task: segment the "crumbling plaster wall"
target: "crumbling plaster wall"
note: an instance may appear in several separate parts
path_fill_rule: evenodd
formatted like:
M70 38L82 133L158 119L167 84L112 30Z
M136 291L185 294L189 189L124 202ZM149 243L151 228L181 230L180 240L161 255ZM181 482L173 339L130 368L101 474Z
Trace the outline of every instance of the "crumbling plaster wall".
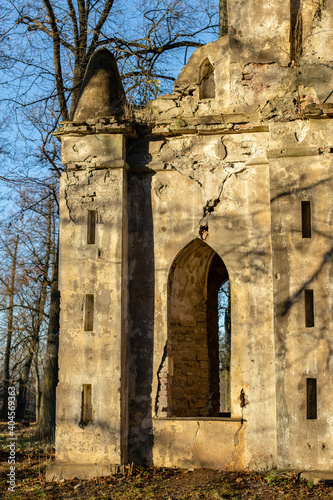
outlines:
M59 283L61 295L61 310L59 368L59 383L57 389L57 418L56 451L58 464L119 464L126 458L127 432L126 396L127 364L126 358L127 306L127 188L126 171L122 168L111 168L110 163L117 160L123 148L123 141L116 136L105 138L106 150L100 147L103 138L95 137L84 145L84 154L80 155L81 136L67 136L64 142L63 156L68 162L69 169L61 178L60 235L60 270ZM92 421L85 424L82 420L82 384L92 384ZM84 331L85 301L86 294L94 294L93 331ZM96 244L87 245L87 230L88 210L97 211ZM109 162L109 168L96 169L94 162L99 155ZM96 149L95 140L99 145ZM125 432L126 440L122 439Z
M157 444L154 448L154 465L159 466L172 467L176 464L181 467L187 468L191 467L206 467L214 469L218 468L222 469L235 470L244 468L245 442L244 437L246 424L242 424L240 420L216 420L212 419L204 421L191 419L179 420L170 419L166 420L154 419L154 435Z
M279 333L275 340L269 334L273 311L272 288L270 236L270 203L266 196L272 178L274 182L276 172L272 170L275 160L271 158L270 148L274 149L275 131L271 124L280 121L289 122L288 132L294 139L294 147L286 153L283 140L280 145L282 156L302 155L302 140L309 124L305 111L315 116L331 115L330 105L315 106L323 96L327 97L331 91L331 62L328 55L317 55L324 49L320 41L317 53L311 52L304 44L301 65L311 59L314 75L316 63L322 68L321 56L328 73L323 82L314 78L303 79L303 69L290 61L289 12L274 7L269 16L268 26L278 23L281 29L271 31L280 38L279 43L271 38L266 44L264 51L258 51L259 36L248 41L250 28L246 23L254 22L253 17L244 15L244 4L240 3L241 12L235 10L234 17L246 25L244 31L231 29L228 37L223 38L196 51L176 82L174 94L161 97L151 103L145 113L153 127L155 139L151 139L141 168L153 170L151 194L154 234L154 254L156 269L155 289L154 362L152 385L152 395L156 398L158 383L157 377L167 340L167 293L166 282L174 257L195 237L210 238L206 241L221 256L227 266L231 281L233 301L232 331L245 332L232 340L233 357L232 376L232 415L241 415L239 398L243 386L255 388L256 401L263 401L261 419L258 412L251 416L251 424L244 423L244 450L237 460L247 466L261 466L265 463L275 464L276 454L275 427L276 421L274 388L270 384L275 375L275 369L271 364L260 387L260 378L267 368L255 371L256 362L262 358L269 359L280 340ZM199 100L199 66L206 57L218 69L215 73L216 98ZM303 3L304 41L308 40L312 32L323 30L326 25L328 10L318 19L318 12ZM164 424L152 421L162 441L154 440L154 461L163 464L162 451L164 439L169 443L167 435L160 431ZM175 463L186 464L180 456L191 452L186 444L177 441L178 449L168 448ZM262 455L253 439L260 435L272 440L267 449L273 450L270 457ZM328 137L321 122L316 133L326 135L317 148L317 154L327 151ZM287 447L279 446L279 463L288 466ZM278 405L279 433L289 410ZM195 444L197 436L194 426L187 440ZM227 452L220 460L219 466L228 466ZM299 175L298 161L293 159L295 176ZM265 323L266 337L256 331ZM240 41L246 32L247 37L240 52ZM291 390L288 398L293 402L295 396ZM281 366L277 363L276 368L281 377ZM261 298L252 305L253 296ZM252 209L259 200L262 205ZM181 188L185 181L189 186ZM312 130L316 127L311 120ZM260 16L254 21L260 23ZM302 115L304 120L296 121ZM267 225L264 230L263 219Z
M324 0L291 0L298 12L298 23L295 28L300 33L293 33L290 9L287 4L283 9L278 2L265 0L261 1L254 0L245 2L233 2L229 4L230 72L231 102L235 98L236 109L246 109L244 103L248 106L261 105L270 100L277 94L282 102L288 98L291 91L293 99L299 100L306 99L310 102L332 102L332 96L328 97L331 91L333 63L332 52L333 7L331 2ZM297 54L292 54L291 39L294 35L298 39ZM243 90L241 86L248 87Z
M222 420L213 425L220 426L220 435L225 435L226 451L216 456L215 467L234 467L238 464L258 466L272 466L276 461L275 442L275 401L273 339L273 305L271 269L268 162L263 152L268 139L267 132L238 134L174 137L153 141L150 146L150 161L136 177L151 176L151 191L146 193L146 204L151 202L155 268L154 341L153 373L151 394L153 410L158 396L158 374L168 338L168 281L170 269L175 258L193 239L202 237L208 245L221 256L226 265L231 282L232 296L232 323L235 334L232 341L233 360L231 369L232 389L232 415L239 420L230 424ZM205 431L196 435L197 425L188 424L188 433L182 433L183 422L171 419L176 441L168 437L161 421L153 419L154 434L153 461L157 464L165 463L165 447L173 465L185 465L197 446L201 447L209 424L204 421L199 424ZM244 443L238 447L238 433L241 426ZM212 466L212 458L208 461L202 460L201 465ZM224 140L228 145L228 155L223 144ZM263 422L262 414L270 416ZM139 441L141 431L137 428ZM130 155L127 160L132 165ZM257 403L251 406L251 400Z
M332 305L332 279L330 226L332 222L331 129L331 120L305 120L271 124L268 131L248 132L244 129L223 135L202 135L168 136L151 141L146 169L152 168L151 194L146 193L151 202L155 268L154 362L151 394L153 409L158 397L158 374L168 338L167 281L174 258L195 238L203 238L223 259L230 275L232 295L232 416L245 420L241 426L242 445L239 449L232 444L239 430L236 424L215 423L227 444L216 458L214 467L260 467L269 464L287 468L291 466L329 468L328 451L331 447L330 422L331 403L329 395L331 346L326 334L332 329L330 312ZM198 447L201 451L209 423L190 418L187 426L175 418L168 422L154 418L152 424L154 434L153 463L186 466ZM318 378L318 411L323 410L317 421L306 420L306 377ZM304 304L299 292L306 285L315 289L316 328L309 331L304 328ZM300 203L302 199L314 201L313 240L307 242L300 237L301 219ZM273 246L274 274L271 265L271 229ZM201 465L212 466L211 459L200 461ZM275 338L271 335L275 310ZM291 299L292 303L286 313L283 308ZM275 376L278 393L275 400ZM251 403L254 399L256 403L252 413ZM275 300L273 304L273 275ZM276 365L272 360L276 351Z
M122 463L126 458L127 428L126 405L129 413L128 459L137 463L222 468L311 467L329 468L330 428L331 345L327 334L331 329L331 257L328 234L331 222L331 159L331 99L332 66L331 55L332 5L324 1L302 0L302 52L298 62L290 59L290 12L274 1L237 1L229 2L229 35L196 51L180 74L173 93L156 99L135 115L138 137L134 137L123 122L107 117L63 126L63 159L69 168L62 181L61 229L61 276L62 304L60 370L57 451L58 462ZM223 259L230 277L232 314L231 419L165 418L158 412L159 403L168 404L168 394L161 394L161 377L168 378L169 271L182 251L196 239L203 241ZM97 337L82 331L82 297L92 285L99 289L96 300ZM80 389L84 380L99 387L93 395L94 421L82 430L79 426ZM311 332L300 326L303 314L299 290L309 282L316 296L315 313L319 318ZM314 203L314 238L307 244L299 239L300 199L311 199ZM305 377L318 378L318 420L305 419ZM214 68L215 98L199 99L200 66L207 57ZM97 245L88 249L85 243L84 206L97 211ZM130 169L125 176L125 148ZM96 452L87 457L93 441ZM128 366L128 393L124 367ZM69 367L68 359L81 359ZM64 404L69 393L72 405ZM126 240L128 211L128 254ZM127 329L127 302L130 311ZM126 364L127 339L129 358Z
M332 372L332 359L333 345L331 336L332 328L332 224L333 211L332 198L333 181L332 174L333 160L330 145L332 141L333 124L330 120L320 121L313 120L272 125L270 148L273 157L270 161L271 175L272 231L274 266L277 394L278 402L278 466L282 468L290 467L328 470L332 467L329 458L333 445L331 429L333 408L329 390L333 383ZM306 381L308 377L317 379L317 419L307 419L306 400ZM314 294L314 327L305 327L304 289L312 289ZM301 201L309 201L311 205L311 238L302 238Z
M290 11L287 4L282 7L280 3L273 0L248 0L245 2L241 0L228 2L228 18L231 49L232 56L231 62L237 64L251 62L259 60L264 63L275 61L282 66L287 66L289 62L290 18Z
M333 68L332 51L333 7L330 1L301 0L299 9L301 32L300 45L296 62L291 52L291 17L289 8L281 8L278 2L250 0L246 2L238 1L229 3L229 33L218 41L206 45L195 52L181 72L175 84L174 93L151 103L151 108L160 123L177 117L180 125L182 121L190 126L197 117L210 115L210 120L221 113L258 113L260 122L264 122L268 119L295 119L304 105L316 102L333 102L332 86ZM215 69L215 99L199 100L200 66L206 57Z
M310 86L315 89L319 102L333 102L332 86L333 70L333 38L332 34L333 26L333 5L331 1L327 0L321 0L314 2L311 0L303 0L302 5L303 34L302 35L302 52L300 60L299 81L305 88Z

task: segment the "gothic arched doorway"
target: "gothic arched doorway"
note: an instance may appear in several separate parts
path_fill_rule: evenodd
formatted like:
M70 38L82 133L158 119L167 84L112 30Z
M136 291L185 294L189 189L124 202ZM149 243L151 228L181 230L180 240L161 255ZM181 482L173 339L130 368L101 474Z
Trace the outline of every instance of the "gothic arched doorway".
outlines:
M216 416L230 411L230 377L225 374L230 372L230 320L229 277L226 267L219 255L209 245L196 238L176 258L170 270L168 285L168 415L179 417ZM222 384L223 379L227 384Z

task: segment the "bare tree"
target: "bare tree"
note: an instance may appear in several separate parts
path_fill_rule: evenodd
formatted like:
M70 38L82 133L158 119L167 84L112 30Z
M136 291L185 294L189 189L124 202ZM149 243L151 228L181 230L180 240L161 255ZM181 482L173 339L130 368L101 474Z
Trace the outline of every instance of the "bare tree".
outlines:
M2 178L13 183L29 182L39 186L41 198L45 188L56 196L54 181L63 171L58 144L52 134L61 120L66 121L73 117L83 78L90 57L97 48L105 46L111 49L116 56L125 87L134 103L143 104L149 99L166 90L168 85L175 79L169 68L173 65L179 70L184 61L176 58L186 57L190 50L207 42L207 35L218 29L218 9L208 2L175 0L140 0L125 4L119 0L38 0L33 2L4 0L3 32L8 34L8 63L9 73L0 83L5 90L0 104L7 105L8 115L15 117L20 137L15 145L15 156L21 151L21 162L15 170L4 172ZM55 391L57 380L57 364L59 321L59 306L57 249L53 245L51 286L46 289L50 293L47 336L47 345L41 396L41 408L39 429L42 436L51 435L54 423ZM38 352L40 320L45 314L45 288L41 285L38 307L32 305L35 335L30 335L25 359L21 364L22 387L27 385L32 363ZM46 268L50 263L44 262Z
M1 320L8 315L8 326L0 320L0 340L5 354L3 360L3 379L8 380L18 387L17 409L16 414L17 419L24 419L28 401L35 400L37 411L39 405L38 398L40 391L40 381L43 370L43 359L45 355L45 340L49 318L51 278L51 266L54 259L54 241L56 236L54 200L49 191L44 191L44 197L39 190L32 191L31 186L29 190L19 190L17 197L17 210L6 221L7 229L3 223L1 252L0 303ZM14 253L13 247L19 233L19 244Z
M43 208L38 205L39 211L42 210L40 214L45 221L45 228L43 227L42 234L38 235L38 240L42 241L42 245L45 250L41 253L39 245L36 247L32 237L28 234L24 234L27 246L29 246L29 252L32 258L33 268L33 272L28 272L30 278L36 283L34 295L24 300L29 311L30 324L26 326L26 330L30 331L28 339L24 361L19 380L19 390L17 402L17 419L24 419L27 400L28 386L31 368L33 365L35 371L36 411L36 420L38 421L40 386L40 370L38 358L41 330L46 318L46 308L50 283L49 277L53 247L53 231L52 222L54 209L52 196L48 196L46 203L46 209L44 213Z
M58 256L54 252L53 257L51 289L51 299L50 304L46 351L44 368L43 385L41 395L39 421L39 433L41 438L45 438L53 435L55 424L55 409L56 387L58 380L58 358L59 336L59 322L60 294L58 288Z
M1 418L5 420L7 418L8 406L8 390L10 383L10 359L12 342L13 326L13 312L14 304L15 284L17 260L17 254L19 238L17 235L14 240L12 249L9 245L6 245L8 251L10 255L11 261L11 273L10 282L7 287L8 295L8 313L7 336L4 365L4 372L3 395L3 404L1 414Z

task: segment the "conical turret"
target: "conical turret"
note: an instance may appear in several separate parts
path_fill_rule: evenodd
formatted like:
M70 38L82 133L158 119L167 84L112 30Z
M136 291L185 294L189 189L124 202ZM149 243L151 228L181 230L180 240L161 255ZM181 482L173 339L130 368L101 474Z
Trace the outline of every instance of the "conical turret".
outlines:
M113 116L118 116L122 114L124 109L124 105L126 100L125 94L115 59L111 52L104 48L100 48L90 58L74 114L73 121L78 122Z

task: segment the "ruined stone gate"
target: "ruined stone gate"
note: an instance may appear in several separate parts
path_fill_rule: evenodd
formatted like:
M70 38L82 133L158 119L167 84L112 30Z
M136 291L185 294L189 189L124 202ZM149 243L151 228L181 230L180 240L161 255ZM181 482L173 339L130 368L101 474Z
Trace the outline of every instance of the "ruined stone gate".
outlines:
M178 76L173 93L160 97L133 115L126 103L114 57L104 49L95 53L88 69L73 121L64 123L57 132L62 144L63 161L67 168L61 179L60 262L61 321L55 464L48 469L47 477L89 477L110 473L129 462L168 466L240 469L245 468L330 469L333 444L332 274L333 38L333 3L328 1L292 0L284 6L277 0L228 0L229 34L197 50ZM226 337L221 348L220 294L226 282L230 291L225 308ZM220 354L224 348L226 378L222 384Z

